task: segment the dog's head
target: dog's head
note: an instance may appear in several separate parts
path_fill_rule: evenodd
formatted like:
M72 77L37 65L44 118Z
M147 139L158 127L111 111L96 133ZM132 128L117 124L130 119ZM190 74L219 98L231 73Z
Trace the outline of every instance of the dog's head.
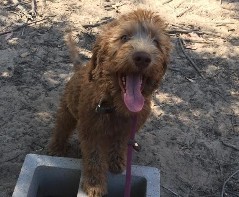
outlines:
M120 18L109 23L102 29L102 33L98 37L93 50L92 63L92 75L96 77L102 75L109 77L114 81L114 92L121 94L125 104L129 111L136 112L140 111L143 108L145 100L150 97L152 93L158 86L166 70L166 66L169 58L170 46L170 40L165 31L165 25L159 16L153 12L145 10L138 10L122 16Z

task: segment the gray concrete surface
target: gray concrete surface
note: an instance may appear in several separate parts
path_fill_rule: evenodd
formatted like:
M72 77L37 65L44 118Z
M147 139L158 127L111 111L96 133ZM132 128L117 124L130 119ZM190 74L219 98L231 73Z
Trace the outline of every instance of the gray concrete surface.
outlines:
M80 183L82 167L80 159L76 159L32 154L28 154L26 157L23 165L16 185L14 190L13 197L45 197L49 196L54 197L54 196L81 197L87 197L83 192L79 186ZM160 197L160 173L158 169L150 167L132 165L132 178L131 195L139 197ZM125 176L125 172L122 174L116 175L109 173L108 176L108 188L109 196L119 197L123 196Z

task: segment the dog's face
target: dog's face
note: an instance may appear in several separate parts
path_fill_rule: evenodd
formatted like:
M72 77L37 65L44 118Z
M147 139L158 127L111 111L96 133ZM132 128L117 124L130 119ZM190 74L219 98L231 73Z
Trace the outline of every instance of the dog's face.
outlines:
M164 24L158 15L150 11L142 10L137 10L137 11L124 15L117 20L115 20L106 25L96 42L93 52L92 60L94 61L95 70L102 72L114 78L114 85L117 91L121 94L125 104L129 111L138 112L143 108L145 99L151 95L153 91L158 87L159 83L165 72L169 56L170 46L170 42L169 38L165 33Z

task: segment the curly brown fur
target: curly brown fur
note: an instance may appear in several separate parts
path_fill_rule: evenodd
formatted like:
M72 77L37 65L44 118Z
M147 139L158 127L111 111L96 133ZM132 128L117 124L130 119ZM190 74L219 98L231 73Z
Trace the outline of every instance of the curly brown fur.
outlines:
M82 189L91 197L96 197L101 196L107 193L107 188L106 179L108 170L114 173L120 173L125 169L127 142L129 137L131 125L131 118L132 114L137 113L138 119L137 125L138 129L144 124L151 111L150 105L153 91L157 89L160 82L166 70L166 66L169 58L170 46L170 40L165 31L165 27L160 17L154 12L143 10L138 10L122 16L106 25L97 39L93 49L93 54L91 60L84 66L77 70L66 86L57 115L56 124L50 146L50 152L53 154L64 154L66 143L72 131L77 128L83 160L83 180ZM114 107L113 113L97 113L95 109L101 100L103 107ZM75 57L75 51L73 43L71 39L68 43L73 57Z

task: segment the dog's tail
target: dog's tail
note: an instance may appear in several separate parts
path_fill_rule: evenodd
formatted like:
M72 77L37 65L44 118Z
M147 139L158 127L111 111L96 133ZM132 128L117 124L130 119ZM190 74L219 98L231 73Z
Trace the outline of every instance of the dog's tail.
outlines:
M74 71L75 71L79 70L82 66L82 62L80 58L79 53L77 49L76 43L73 39L72 37L72 33L69 33L67 37L67 38L66 42L69 49L70 57L71 60L74 66Z

